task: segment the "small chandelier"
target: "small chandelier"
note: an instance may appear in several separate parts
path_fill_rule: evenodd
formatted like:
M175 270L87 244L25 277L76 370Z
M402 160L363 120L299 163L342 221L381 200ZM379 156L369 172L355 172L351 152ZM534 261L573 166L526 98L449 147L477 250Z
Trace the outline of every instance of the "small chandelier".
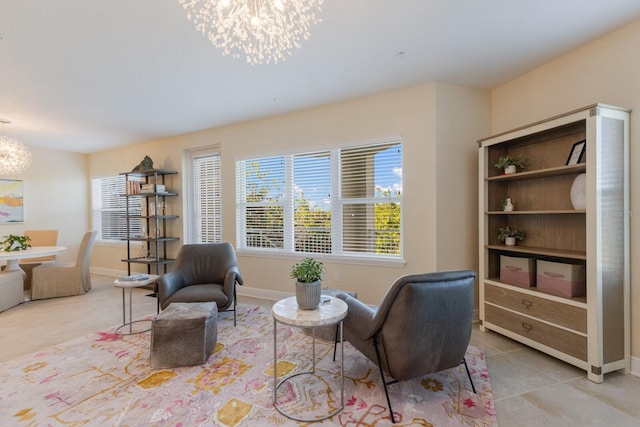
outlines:
M312 24L322 21L315 14L320 13L323 0L178 0L187 11L187 17L195 26L196 30L207 36L214 46L223 50L223 54L238 58L244 54L249 64L275 63L286 60L285 54L291 55L291 49L301 47L301 39L307 40L310 34L309 29Z
M0 122L3 126L3 134L0 138L0 174L17 174L26 170L31 165L31 154L25 145L14 139L4 135L4 125L12 123L9 121L0 119Z

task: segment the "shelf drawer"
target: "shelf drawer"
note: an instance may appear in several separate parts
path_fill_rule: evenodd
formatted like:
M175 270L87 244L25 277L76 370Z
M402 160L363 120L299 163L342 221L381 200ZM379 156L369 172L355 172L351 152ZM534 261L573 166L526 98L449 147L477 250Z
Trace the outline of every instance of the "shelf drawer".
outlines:
M485 320L490 323L494 324L517 334L535 341L581 360L587 361L587 338L572 332L552 326L506 310L490 305L486 305L485 310Z
M522 293L515 290L508 289L488 284L485 284L485 301L537 318L586 334L587 330L587 314L586 309L581 308L559 302Z

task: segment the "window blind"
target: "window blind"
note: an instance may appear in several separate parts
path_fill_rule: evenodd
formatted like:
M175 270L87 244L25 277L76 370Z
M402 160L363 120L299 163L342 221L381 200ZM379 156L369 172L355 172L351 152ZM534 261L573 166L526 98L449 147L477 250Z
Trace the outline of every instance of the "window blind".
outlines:
M97 239L103 241L120 241L127 237L127 229L132 236L142 234L142 224L141 219L136 217L140 215L141 211L141 199L138 197L132 197L129 201L129 218L127 218L127 207L125 195L126 191L126 181L124 175L115 176L92 179L92 227L98 231ZM127 219L131 222L127 228Z
M236 184L237 245L238 249L298 253L400 258L402 254L402 141L394 141L367 145L246 160L236 162Z
M218 243L222 241L222 210L221 195L222 191L221 180L221 163L219 154L194 156L192 165L193 171L193 205L191 209L192 229L192 242L197 243Z

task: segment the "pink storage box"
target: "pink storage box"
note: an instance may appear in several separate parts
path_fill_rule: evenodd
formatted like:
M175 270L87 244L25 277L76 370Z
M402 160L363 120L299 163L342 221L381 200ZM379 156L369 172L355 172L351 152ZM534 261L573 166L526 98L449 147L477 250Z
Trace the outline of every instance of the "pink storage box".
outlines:
M583 265L578 265L537 260L537 285L538 289L555 295L566 297L578 297L586 295L585 269Z
M535 268L535 261L533 258L513 257L502 255L500 257L500 281L504 283L510 284L523 287L531 287L536 285Z

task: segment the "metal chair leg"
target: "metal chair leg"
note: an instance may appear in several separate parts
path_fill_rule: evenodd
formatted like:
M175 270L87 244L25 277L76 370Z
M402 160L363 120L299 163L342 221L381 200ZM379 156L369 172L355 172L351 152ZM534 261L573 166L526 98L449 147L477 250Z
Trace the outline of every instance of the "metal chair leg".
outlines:
M237 323L237 318L236 314L237 310L237 301L235 284L234 282L233 293L234 303L234 327L236 327Z
M381 359L377 345L377 342L374 336L373 343L376 354L379 369L385 393L391 419L392 423L395 424L395 418L392 409L389 395L387 387L387 382L385 381L384 372L382 366ZM391 382L395 383L396 381Z
M472 380L468 366L465 358L464 357L462 363L464 364L469 380L474 394L476 394L476 391L473 380Z
M337 325L336 326L336 331L335 335L334 344L333 360L335 363L336 358L336 354L337 346L339 338L339 329Z

